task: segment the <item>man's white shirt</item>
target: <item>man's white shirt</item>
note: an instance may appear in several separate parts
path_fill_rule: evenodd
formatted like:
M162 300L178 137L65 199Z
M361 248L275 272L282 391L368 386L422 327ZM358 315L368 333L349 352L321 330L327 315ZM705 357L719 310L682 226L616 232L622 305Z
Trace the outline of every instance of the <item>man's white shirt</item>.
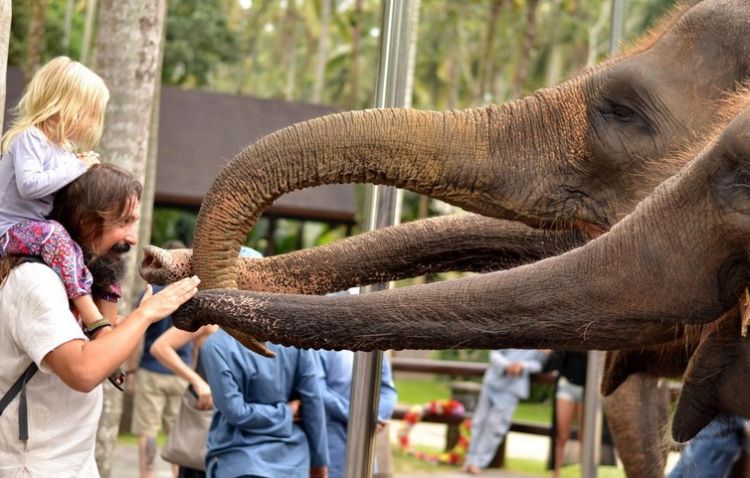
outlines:
M42 364L43 358L57 347L74 339L85 339L80 326L70 311L68 299L61 281L54 271L42 264L26 263L14 269L0 289L0 397L4 394L23 373L33 360L40 368L27 385L29 440L25 446L18 438L18 396L13 400L0 417L0 478L33 477L67 477L86 478L99 476L94 457L95 435L102 407L102 386L89 393L78 392L68 387L47 367Z

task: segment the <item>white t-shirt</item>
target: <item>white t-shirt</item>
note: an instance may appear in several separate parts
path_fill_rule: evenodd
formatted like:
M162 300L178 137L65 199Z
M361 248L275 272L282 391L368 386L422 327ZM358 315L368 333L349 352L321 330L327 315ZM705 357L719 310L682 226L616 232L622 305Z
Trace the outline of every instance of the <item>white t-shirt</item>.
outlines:
M94 457L95 437L102 406L102 392L101 385L89 393L78 392L65 385L42 361L46 355L60 345L75 339L85 338L79 325L70 311L67 297L60 279L49 267L37 263L25 263L13 270L0 290L0 396L4 394L25 370L32 360L40 367L27 385L29 437L26 448L18 438L18 396L13 400L0 417L0 478L31 477L35 478L58 477L86 478L99 476Z

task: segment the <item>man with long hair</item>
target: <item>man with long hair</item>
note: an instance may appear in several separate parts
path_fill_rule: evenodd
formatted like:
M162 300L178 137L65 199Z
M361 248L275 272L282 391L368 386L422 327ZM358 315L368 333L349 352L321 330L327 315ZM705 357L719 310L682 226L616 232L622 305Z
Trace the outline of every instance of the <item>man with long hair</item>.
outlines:
M57 274L45 265L15 256L0 260L0 382L0 396L17 387L21 392L9 401L0 419L0 476L65 476L98 477L94 456L95 436L102 403L101 383L121 364L139 343L147 327L171 313L197 291L198 277L184 279L143 300L140 306L109 332L96 338L98 332L113 325L105 318L83 330L73 314L63 285ZM61 223L81 246L96 287L105 287L117 281L122 270L122 255L137 243L135 226L138 216L141 186L131 175L112 165L96 165L57 194L51 218Z

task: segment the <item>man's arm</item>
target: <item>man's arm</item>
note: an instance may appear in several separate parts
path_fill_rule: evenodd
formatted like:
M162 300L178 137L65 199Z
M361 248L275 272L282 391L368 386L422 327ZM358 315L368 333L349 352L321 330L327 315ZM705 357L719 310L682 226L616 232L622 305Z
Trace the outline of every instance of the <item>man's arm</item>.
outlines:
M206 381L190 366L184 362L177 352L178 349L192 341L197 342L201 338L214 332L218 326L209 325L200 327L196 332L185 331L172 326L160 336L151 346L150 353L163 365L177 375L188 381L198 396L198 408L203 409L209 409L214 405L210 387Z
M67 385L75 390L86 393L92 390L109 376L128 356L139 344L141 339L149 325L169 315L197 292L198 278L194 277L176 282L155 295L146 297L138 308L133 311L111 332L93 341L77 339L66 342L50 352L44 357L43 362Z

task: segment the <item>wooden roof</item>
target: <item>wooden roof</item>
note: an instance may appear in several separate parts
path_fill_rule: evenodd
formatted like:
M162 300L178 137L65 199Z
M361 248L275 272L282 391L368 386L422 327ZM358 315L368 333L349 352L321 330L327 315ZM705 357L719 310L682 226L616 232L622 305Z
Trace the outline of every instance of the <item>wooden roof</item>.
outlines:
M163 86L162 90L160 116L159 139L155 199L155 205L198 208L206 191L225 163L244 147L263 136L294 123L335 112L333 108L303 103L264 99ZM295 191L282 196L266 211L267 215L354 224L356 208L353 185L328 185ZM6 104L6 125L10 116L7 110L16 105L23 88L21 71L9 67L7 81Z

